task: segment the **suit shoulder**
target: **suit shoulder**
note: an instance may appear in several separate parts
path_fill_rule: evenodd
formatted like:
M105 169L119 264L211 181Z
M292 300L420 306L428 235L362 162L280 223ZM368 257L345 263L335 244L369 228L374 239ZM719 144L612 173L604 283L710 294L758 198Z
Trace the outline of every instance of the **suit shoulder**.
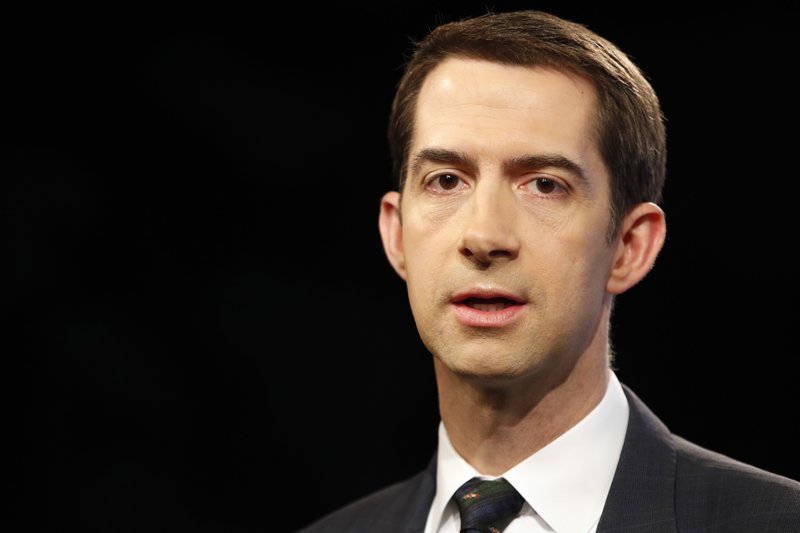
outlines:
M704 448L679 437L675 437L676 455L676 498L677 516L685 520L684 527L686 531L727 531L734 526L736 531L783 532L800 532L800 482L756 467Z
M412 477L375 491L348 504L330 513L300 530L296 533L363 533L369 531L382 531L387 524L396 523L398 519L411 519L411 516L428 507L424 505L427 491L431 492L430 498L432 498L432 487L428 488L427 472L420 472Z

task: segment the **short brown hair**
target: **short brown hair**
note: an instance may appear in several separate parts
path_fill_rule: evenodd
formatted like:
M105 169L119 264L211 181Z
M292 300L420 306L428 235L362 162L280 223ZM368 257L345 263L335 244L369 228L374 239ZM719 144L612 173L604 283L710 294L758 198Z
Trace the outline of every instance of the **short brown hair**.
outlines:
M392 105L389 121L388 136L393 171L401 192L404 185L413 130L416 104L419 92L427 75L446 58L457 57L480 59L521 66L545 66L569 70L589 80L597 91L598 101L596 133L599 150L610 176L611 200L611 221L609 236L614 234L622 217L635 205L645 201L660 202L666 174L666 135L663 116L657 95L639 68L615 45L582 25L541 11L523 10L503 13L491 13L439 25L415 45L398 85Z

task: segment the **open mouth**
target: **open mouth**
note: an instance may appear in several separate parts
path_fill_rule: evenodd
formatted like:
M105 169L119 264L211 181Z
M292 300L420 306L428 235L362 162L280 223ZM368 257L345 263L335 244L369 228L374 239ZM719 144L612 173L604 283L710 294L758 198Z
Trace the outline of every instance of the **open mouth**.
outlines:
M488 328L501 328L512 325L519 317L524 315L528 305L527 301L512 294L498 291L478 288L456 295L452 301L454 316L462 324L469 327Z
M500 297L490 298L483 298L471 297L464 299L461 303L471 308L481 311L490 312L503 310L509 307L519 305L519 303L507 298Z

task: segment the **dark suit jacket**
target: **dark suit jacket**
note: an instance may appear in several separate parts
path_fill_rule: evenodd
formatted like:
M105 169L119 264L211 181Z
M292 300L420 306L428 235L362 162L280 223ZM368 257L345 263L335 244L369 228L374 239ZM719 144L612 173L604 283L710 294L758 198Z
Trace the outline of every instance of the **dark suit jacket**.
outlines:
M785 533L800 533L800 482L761 470L700 447L672 434L631 390L623 386L630 405L629 423L618 466L606 501L597 532L654 533L700 532ZM435 491L435 455L427 468L413 477L367 496L323 518L298 533L422 533Z

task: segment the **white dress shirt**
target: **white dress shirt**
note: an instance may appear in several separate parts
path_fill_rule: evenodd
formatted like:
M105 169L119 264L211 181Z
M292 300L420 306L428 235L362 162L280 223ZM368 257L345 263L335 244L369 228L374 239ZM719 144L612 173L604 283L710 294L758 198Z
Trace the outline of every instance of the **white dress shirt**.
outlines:
M610 377L606 393L598 405L582 420L555 440L503 474L525 499L521 512L505 529L503 533L595 533L620 455L627 427L629 407L621 386L615 374L609 370ZM424 533L458 533L460 524L459 512L452 496L463 483L475 476L491 479L498 476L482 476L454 450L443 424L440 423L437 455L436 492L428 516Z

